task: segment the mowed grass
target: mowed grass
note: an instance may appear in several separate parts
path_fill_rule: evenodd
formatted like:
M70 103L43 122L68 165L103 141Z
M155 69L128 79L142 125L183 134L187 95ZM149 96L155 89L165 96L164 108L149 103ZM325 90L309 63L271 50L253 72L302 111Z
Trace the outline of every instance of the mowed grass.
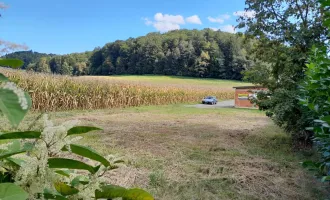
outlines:
M144 75L140 76L130 75L123 75L121 76L91 76L81 77L87 79L94 78L100 80L106 80L116 82L129 82L135 84L139 84L147 86L160 87L165 87L186 88L184 89L193 88L203 90L215 91L219 90L228 91L233 91L233 87L240 86L253 85L250 83L239 81L227 80L223 80L207 78L196 78L176 76L166 76Z
M157 200L205 200L240 199L323 199L325 194L320 184L312 179L310 175L298 163L307 158L292 151L290 138L277 127L260 111L256 110L227 108L209 109L202 109L187 107L180 105L168 105L166 106L151 106L121 109L81 111L61 112L56 112L49 114L57 123L73 119L81 120L84 125L92 125L104 128L101 132L88 133L82 142L96 149L104 154L113 154L124 157L127 161L127 166L117 169L106 175L111 183L129 187L138 187L146 189L154 195ZM38 113L31 113L21 127L27 126Z

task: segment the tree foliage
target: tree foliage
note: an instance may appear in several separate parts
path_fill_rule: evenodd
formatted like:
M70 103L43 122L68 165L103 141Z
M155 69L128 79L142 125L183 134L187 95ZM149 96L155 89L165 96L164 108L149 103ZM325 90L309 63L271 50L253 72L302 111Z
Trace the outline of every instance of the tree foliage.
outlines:
M156 33L151 33L144 37L140 37L135 39L131 38L125 41L118 41L107 44L102 48L95 51L90 60L90 69L91 74L100 74L104 75L111 74L155 74L218 78L227 79L242 79L241 72L252 66L252 62L247 53L252 48L252 44L244 41L242 36L207 29L201 31L195 30L182 30L172 31L164 34Z
M312 170L317 172L316 174L321 177L323 181L330 181L329 171L330 161L330 98L330 60L328 52L329 48L327 47L322 47L318 48L314 48L313 53L309 61L308 68L306 72L306 77L301 85L300 103L308 110L309 114L307 119L310 121L310 127L306 127L306 130L314 132L314 140L317 148L320 153L320 160L317 162L308 161L304 163L304 166Z
M245 36L257 39L256 47L253 51L256 60L254 66L249 70L245 72L246 79L269 88L269 93L261 96L257 102L260 109L267 110L268 116L272 117L276 123L282 127L287 131L293 133L297 139L306 139L306 132L303 128L309 123L305 115L305 109L298 103L297 96L299 94L298 87L299 82L303 79L309 52L313 45L323 45L327 37L327 28L322 25L323 10L317 0L250 0L246 0L246 13L250 13L250 15L241 16L239 20L239 28L246 28Z
M5 55L5 58L10 59L8 58L13 58L18 59L23 61L24 63L21 68L24 69L26 69L27 68L29 64L37 63L42 57L52 57L56 55L54 54L49 54L34 52L31 50L29 51L19 51Z
M243 36L207 29L202 30L178 30L169 32L164 34L156 33L150 33L146 36L135 38L130 38L124 42L120 40L107 44L101 48L96 48L91 52L78 53L65 55L48 55L36 53L31 51L27 52L19 52L6 55L7 58L15 58L24 59L26 62L23 67L31 70L47 72L49 70L40 70L39 62L45 57L52 73L71 75L87 75L85 74L100 75L131 74L154 74L217 78L226 79L233 79L240 80L242 76L241 72L250 68L253 64L253 58L249 53L253 46L253 40L246 41ZM44 65L41 69L47 68Z
M330 178L329 174L330 170L330 121L330 68L329 45L328 42L325 46L315 47L313 49L307 65L306 75L304 80L300 85L300 90L299 101L309 113L308 118L310 122L310 126L305 129L314 133L313 139L319 154L317 162L309 161L303 162L303 166L314 172L323 182L329 182ZM330 0L322 0L321 3L324 10L324 25L330 28Z

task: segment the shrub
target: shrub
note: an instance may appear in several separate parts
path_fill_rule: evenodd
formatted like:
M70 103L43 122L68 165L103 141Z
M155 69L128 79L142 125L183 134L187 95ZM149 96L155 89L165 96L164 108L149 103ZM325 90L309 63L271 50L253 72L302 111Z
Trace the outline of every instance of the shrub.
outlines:
M303 84L301 86L301 90L302 94L301 96L300 103L306 107L310 112L310 118L312 121L312 126L306 128L306 130L314 132L314 140L317 149L320 154L320 160L316 162L308 161L304 162L303 165L313 171L316 171L316 175L322 178L323 181L330 181L330 111L330 60L326 46L321 48L314 48L313 53L307 66L306 77Z

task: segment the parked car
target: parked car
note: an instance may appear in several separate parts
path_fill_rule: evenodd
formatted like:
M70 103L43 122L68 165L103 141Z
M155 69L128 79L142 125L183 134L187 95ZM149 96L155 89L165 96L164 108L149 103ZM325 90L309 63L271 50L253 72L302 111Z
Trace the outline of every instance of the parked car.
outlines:
M211 104L212 105L217 104L218 100L217 101L216 97L212 96L208 96L206 97L202 100L202 104Z

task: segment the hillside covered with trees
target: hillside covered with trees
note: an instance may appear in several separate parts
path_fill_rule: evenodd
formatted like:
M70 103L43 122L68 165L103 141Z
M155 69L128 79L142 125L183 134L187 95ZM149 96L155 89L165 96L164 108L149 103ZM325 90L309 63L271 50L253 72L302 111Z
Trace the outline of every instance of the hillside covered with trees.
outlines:
M24 61L24 65L20 68L25 69L26 69L29 64L32 63L36 63L43 57L51 57L56 55L54 54L49 54L34 52L31 50L29 51L19 51L12 53L6 55L6 58L14 58L19 59L23 61Z
M244 40L243 36L236 34L232 34L219 31L214 31L210 29L203 30L177 30L162 34L160 33L150 33L145 36L136 38L130 38L124 41L120 40L106 44L104 47L95 49L91 52L77 53L65 55L41 54L29 51L16 52L5 56L8 58L18 58L25 61L24 69L40 72L44 72L71 75L109 75L132 74L137 75L148 74L171 75L231 79L240 80L242 76L241 72L252 67L253 63L249 53L252 48L252 40Z

